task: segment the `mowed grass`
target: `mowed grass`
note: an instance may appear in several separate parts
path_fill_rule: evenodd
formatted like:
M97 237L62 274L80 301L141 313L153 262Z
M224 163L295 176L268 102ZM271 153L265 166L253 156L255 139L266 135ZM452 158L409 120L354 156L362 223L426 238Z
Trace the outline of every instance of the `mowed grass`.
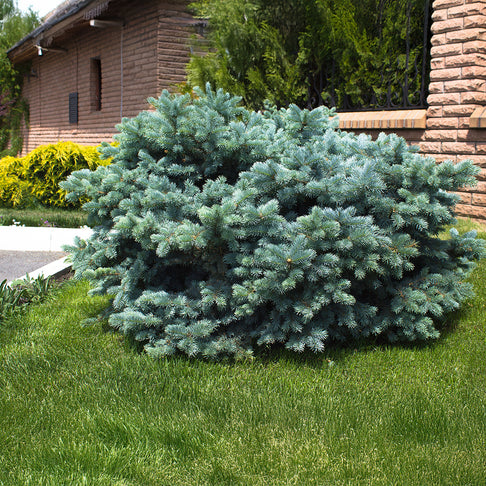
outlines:
M87 224L87 213L81 210L38 207L40 208L11 209L13 208L0 208L0 225L11 225L16 222L22 225L36 227L46 227L53 226L58 227L75 228L83 226Z
M88 284L68 282L47 301L0 327L0 485L399 485L486 485L486 264L484 260L472 275L477 296L443 323L441 339L424 345L394 346L367 343L355 348L329 348L323 355L300 355L273 350L241 362L210 362L177 357L155 361L137 350L121 336L108 330L103 322L87 328L80 325L81 320L95 315L105 306L105 299L87 297Z

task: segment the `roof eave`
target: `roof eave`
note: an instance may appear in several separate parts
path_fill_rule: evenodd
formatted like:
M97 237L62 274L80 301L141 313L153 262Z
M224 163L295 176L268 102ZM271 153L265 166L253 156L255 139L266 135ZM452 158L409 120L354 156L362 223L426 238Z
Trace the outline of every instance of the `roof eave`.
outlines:
M14 64L20 63L28 60L36 55L35 41L38 39L42 39L49 31L62 22L72 17L74 17L81 11L90 4L95 2L97 0L79 0L65 6L65 10L61 10L57 15L54 10L52 14L47 16L45 21L39 26L9 49L7 51L7 55ZM110 3L107 0L105 3ZM98 1L97 3L103 3Z

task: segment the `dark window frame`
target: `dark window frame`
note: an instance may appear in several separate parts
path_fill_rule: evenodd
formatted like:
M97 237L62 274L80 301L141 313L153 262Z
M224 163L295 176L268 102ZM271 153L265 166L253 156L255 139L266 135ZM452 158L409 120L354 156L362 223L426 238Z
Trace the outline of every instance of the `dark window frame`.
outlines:
M78 122L78 94L77 92L73 92L69 94L69 123L72 124L77 124Z
M91 98L90 102L91 112L98 112L102 110L102 66L100 57L94 57L90 59L90 94Z

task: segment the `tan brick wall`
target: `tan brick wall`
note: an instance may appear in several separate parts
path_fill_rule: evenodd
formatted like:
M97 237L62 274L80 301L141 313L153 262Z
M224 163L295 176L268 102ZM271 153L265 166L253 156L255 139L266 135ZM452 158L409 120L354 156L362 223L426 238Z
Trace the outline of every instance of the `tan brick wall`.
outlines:
M474 188L465 188L459 192L462 201L457 207L457 214L486 221L486 129L473 127L486 127L486 112L477 108L486 107L486 0L435 0L433 4L431 50L431 66L426 126L425 130L397 129L393 131L402 136L411 144L419 145L421 153L434 157L438 161L451 160L455 162L466 159L470 159L481 168L478 185ZM342 127L359 133L364 131L376 137L380 130L355 130L346 125ZM345 114L358 120L364 114Z
M134 117L142 110L150 108L147 102L148 97L159 95L162 88L174 88L174 84L184 80L189 49L188 42L189 28L179 19L190 16L186 12L186 2L174 0L168 1L139 0L118 2L112 15L126 19L123 27L96 28L87 26L63 42L55 42L69 51L62 53L44 51L43 55L33 59L32 69L37 75L25 78L23 93L30 106L30 126L24 132L24 154L37 146L62 140L69 140L83 144L96 145L103 141L111 141L121 117ZM93 111L90 74L91 58L101 59L102 83L102 111ZM77 124L69 124L68 101L70 92L78 92L79 119Z
M157 72L157 92L158 96L165 88L172 92L177 90L177 86L186 80L186 66L189 60L190 52L190 36L194 34L194 28L190 25L194 19L187 11L186 3L175 0L169 0L159 5L159 14L157 52L158 59Z
M481 169L478 186L474 189L468 188L459 193L462 200L456 209L459 215L482 219L486 219L486 130L470 127L470 117L477 108L486 104L486 5L485 1L463 0L435 0L433 4L430 88L428 98L427 127L420 145L422 153L433 156L439 161L449 159L455 162L465 159L472 159Z

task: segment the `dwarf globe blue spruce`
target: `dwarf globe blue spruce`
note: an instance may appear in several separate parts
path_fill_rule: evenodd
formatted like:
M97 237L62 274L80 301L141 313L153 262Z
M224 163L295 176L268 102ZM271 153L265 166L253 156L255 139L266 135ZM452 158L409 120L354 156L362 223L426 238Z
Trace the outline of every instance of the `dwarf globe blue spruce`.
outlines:
M150 99L154 109L120 123L115 146L103 144L102 156L114 158L111 165L74 172L63 185L70 200L86 197L91 200L84 205L95 233L70 249L76 276L91 280L93 293L113 295L108 322L115 328L143 343L147 352L157 357L180 351L191 356L216 357L251 353L256 347L280 343L294 351L322 351L326 343L380 335L390 341L425 340L438 337L437 322L446 313L458 308L473 290L465 280L477 259L485 255L484 242L471 233L460 236L454 229L449 240L437 238L438 232L454 221L455 189L474 184L477 168L470 162L436 162L420 155L397 136L381 134L375 142L368 136L339 132L334 112L323 107L310 111L291 106L287 109L268 108L260 113L239 106L239 98L209 88L196 90L194 96L163 93L158 100Z

